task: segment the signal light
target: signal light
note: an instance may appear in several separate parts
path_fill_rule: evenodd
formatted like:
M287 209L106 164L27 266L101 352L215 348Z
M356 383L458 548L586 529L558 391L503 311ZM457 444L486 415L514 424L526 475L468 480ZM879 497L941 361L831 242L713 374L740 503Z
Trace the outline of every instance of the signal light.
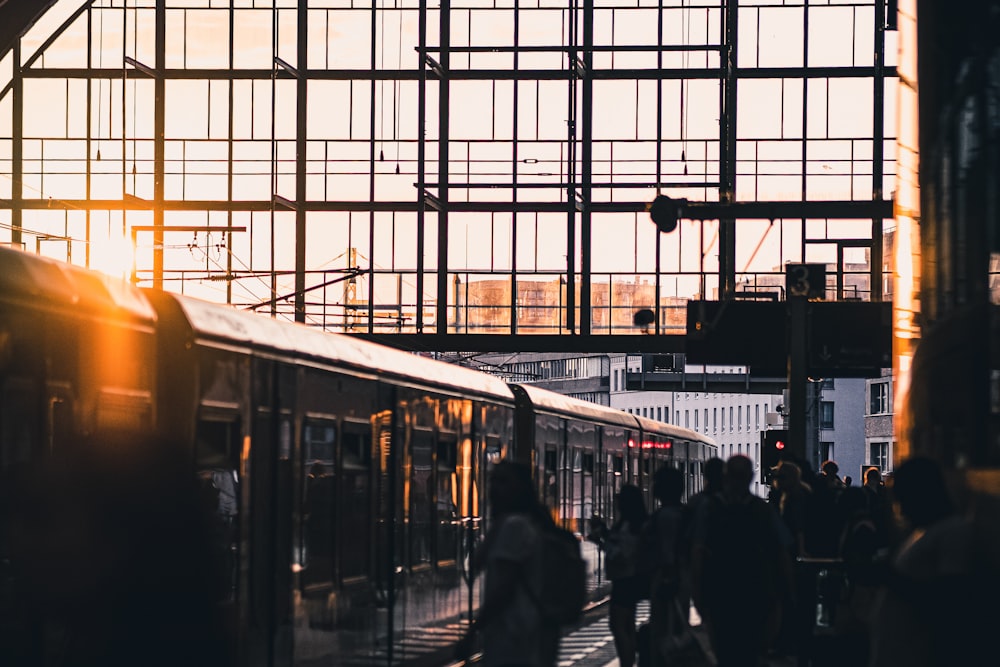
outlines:
M771 480L771 469L777 466L782 460L786 458L786 449L788 434L787 429L772 429L761 433L761 482L765 484L769 484Z
M648 205L648 210L651 218L660 232L667 233L674 231L677 227L685 204L687 204L687 200L683 199L673 199L663 194L655 196L654 201Z

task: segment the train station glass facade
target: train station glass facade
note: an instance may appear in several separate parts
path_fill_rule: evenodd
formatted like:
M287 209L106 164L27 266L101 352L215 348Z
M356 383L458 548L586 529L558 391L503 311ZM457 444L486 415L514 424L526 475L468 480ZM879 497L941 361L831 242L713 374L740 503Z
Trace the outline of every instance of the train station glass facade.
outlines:
M338 331L426 333L637 333L631 316L639 308L653 309L657 333L682 333L687 299L781 291L785 262L827 263L828 298L880 299L885 290L892 224L875 204L890 199L895 187L896 33L883 1L838 2L667 0L308 0L58 0L0 58L0 241L154 285ZM659 235L645 208L658 193L695 202L759 202L751 217L682 219L676 231ZM850 219L823 217L821 202L872 203ZM798 202L794 215L768 202Z

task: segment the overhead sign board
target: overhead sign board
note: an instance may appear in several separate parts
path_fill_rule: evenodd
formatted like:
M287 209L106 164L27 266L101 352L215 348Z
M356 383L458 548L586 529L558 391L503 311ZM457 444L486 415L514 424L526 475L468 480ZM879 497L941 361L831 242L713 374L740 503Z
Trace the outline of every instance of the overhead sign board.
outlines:
M787 371L787 317L785 304L780 302L722 301L689 301L687 312L686 359L688 363L700 364L749 366L751 374L763 377L784 377Z
M748 366L751 374L758 377L783 377L787 373L789 338L797 333L789 330L786 302L714 301L688 301L685 343L687 363ZM805 331L797 334L807 336L806 364L810 375L825 377L878 377L881 368L891 368L891 303L817 301L807 304Z
M809 304L807 319L808 336L807 361L810 374L828 377L878 377L881 368L892 368L892 307L890 302L823 302Z
M786 264L786 293L788 299L799 298L805 298L810 300L825 299L826 283L826 264L813 263L805 264Z

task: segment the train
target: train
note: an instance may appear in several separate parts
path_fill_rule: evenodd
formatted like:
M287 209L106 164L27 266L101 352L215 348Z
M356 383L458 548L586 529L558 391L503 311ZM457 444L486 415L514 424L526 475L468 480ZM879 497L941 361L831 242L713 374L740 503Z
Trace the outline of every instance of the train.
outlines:
M506 458L531 466L540 498L558 523L583 537L592 518L612 520L614 495L626 482L640 486L652 507L651 478L658 466L674 465L685 473L687 495L702 489L702 463L718 453L713 440L692 431L407 352L167 292L139 288L86 269L10 248L0 248L0 471L4 479L17 465L61 456L81 441L162 442L175 449L208 501L202 506L222 542L223 582L213 593L236 664L249 666L374 665L415 664L448 650L448 636L478 607L481 585L470 570L471 556L489 522L487 483L490 466ZM0 601L10 600L18 584L8 540L1 541ZM596 600L607 588L596 548L583 542L591 566L589 588ZM0 521L0 535L9 535L16 506L8 506Z

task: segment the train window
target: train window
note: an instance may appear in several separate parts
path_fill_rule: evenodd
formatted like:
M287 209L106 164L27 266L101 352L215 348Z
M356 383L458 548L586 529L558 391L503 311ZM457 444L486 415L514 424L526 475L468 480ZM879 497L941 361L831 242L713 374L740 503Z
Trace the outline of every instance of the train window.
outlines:
M585 474L594 474L595 455L591 452L584 452L582 456L582 469Z
M345 422L342 427L341 437L342 463L340 470L342 476L337 507L351 509L338 512L339 525L343 535L349 535L351 540L340 543L340 577L345 580L363 576L367 572L371 545L371 479L370 475L371 459L371 426L367 423Z
M239 558L239 533L240 491L239 460L241 433L238 420L200 420L197 426L195 452L196 468L204 507L209 516L215 538L213 546L219 562L223 563L226 575L219 585L218 596L221 601L234 602L237 598Z
M442 438L446 438L439 441L437 445L437 464L439 468L454 468L457 458L457 440L455 434L442 434Z
M298 561L303 567L302 574L303 585L326 583L334 581L334 548L337 541L334 514L336 491L336 462L335 455L336 433L335 423L330 422L307 421L303 427L302 450L302 459L304 478L302 517L303 526L301 550Z
M486 447L486 460L491 464L497 463L503 459L505 449L500 439L495 436L487 436Z
M438 527L437 556L439 566L450 566L457 562L460 531L456 477L457 441L454 433L441 434L437 446L438 453L436 462L437 490L436 502Z
M366 424L346 423L344 427L342 443L343 469L368 469L371 464L371 440L370 427Z
M619 456L615 456L613 459L613 471L616 476L622 475L624 471L623 457Z
M546 448L544 455L544 468L546 472L553 472L557 470L558 465L557 450L554 448Z
M434 491L433 466L433 434L424 430L414 430L412 434L411 466L409 485L409 517L410 526L409 563L411 568L431 563L433 536L432 532L433 510L432 502Z

